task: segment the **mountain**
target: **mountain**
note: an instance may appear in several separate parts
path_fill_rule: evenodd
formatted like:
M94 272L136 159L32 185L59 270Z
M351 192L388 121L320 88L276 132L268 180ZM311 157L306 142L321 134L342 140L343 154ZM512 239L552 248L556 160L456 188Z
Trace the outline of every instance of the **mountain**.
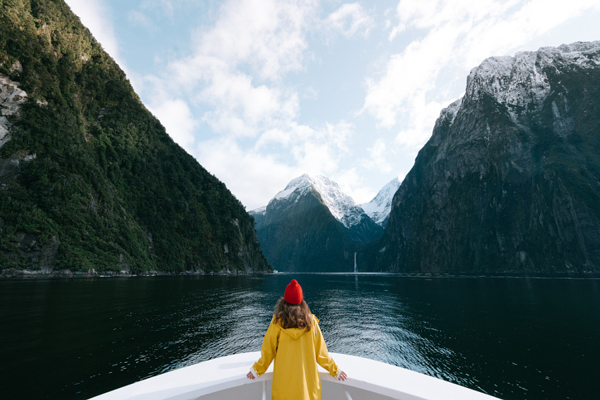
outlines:
M492 57L473 69L468 77L465 96L442 111L429 141L419 153L414 165L394 197L389 220L382 238L363 249L360 255L375 270L410 272L448 272L491 273L495 272L538 273L598 272L600 268L600 41L543 48L535 52L521 52L512 57Z
M393 180L387 183L369 203L360 204L362 208L369 217L376 223L384 228L386 226L389 216L393 197L400 185L398 178L394 178Z
M254 224L255 226L259 226L262 222L263 221L266 214L266 206L264 206L257 209L249 211L249 214L253 216L254 220Z
M319 176L311 177L306 174L290 181L286 188L275 196L273 200L290 200L297 201L300 197L311 194L318 194L322 202L337 221L343 225L346 235L352 240L357 243L365 243L373 240L381 236L382 230L377 227L361 207L355 203L353 199L342 191L337 183L324 176Z
M323 176L303 175L294 179L272 199L264 210L260 209L250 213L255 217L257 234L262 249L270 265L281 271L353 271L353 253L359 244L374 240L380 236L383 229L372 221L350 196L344 194L335 182Z
M260 250L253 225L253 219L222 182L210 174L168 136L160 122L145 108L121 70L62 0L15 0L0 3L0 180L0 268L85 271L120 271L141 272L149 270L178 272L194 270L211 271L266 271L270 268Z

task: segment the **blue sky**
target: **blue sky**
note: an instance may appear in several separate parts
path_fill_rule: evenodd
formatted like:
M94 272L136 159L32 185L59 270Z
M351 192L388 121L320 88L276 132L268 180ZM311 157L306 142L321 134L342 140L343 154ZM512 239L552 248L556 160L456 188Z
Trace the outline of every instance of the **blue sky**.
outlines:
M170 136L224 183L249 210L263 206L292 179L304 173L327 175L359 203L369 202L379 189L396 176L402 179L412 167L416 154L428 139L440 111L464 93L468 72L487 57L508 55L571 42L600 40L600 3L596 0L545 1L537 0L384 0L373 2L348 2L333 0L240 0L218 1L181 0L65 0L102 45L121 66L148 109L162 122Z

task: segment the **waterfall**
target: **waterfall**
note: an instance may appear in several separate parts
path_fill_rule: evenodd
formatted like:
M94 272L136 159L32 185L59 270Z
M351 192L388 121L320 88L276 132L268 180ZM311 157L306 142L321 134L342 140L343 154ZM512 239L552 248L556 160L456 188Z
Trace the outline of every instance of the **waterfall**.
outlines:
M357 252L354 252L354 273L355 273L359 272L357 270L357 262L356 260Z

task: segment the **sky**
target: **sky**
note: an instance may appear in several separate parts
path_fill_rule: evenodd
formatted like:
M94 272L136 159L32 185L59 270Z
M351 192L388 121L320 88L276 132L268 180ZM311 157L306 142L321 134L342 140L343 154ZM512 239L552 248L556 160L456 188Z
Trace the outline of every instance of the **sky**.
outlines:
M330 177L359 204L369 202L385 184L397 176L401 181L412 167L418 151L427 142L441 110L463 95L469 71L487 58L580 41L600 41L600 2L596 0L390 0L347 2L334 0L65 0L107 52L118 62L147 108L163 123L169 135L205 168L221 180L249 211L264 205L292 179L305 173Z

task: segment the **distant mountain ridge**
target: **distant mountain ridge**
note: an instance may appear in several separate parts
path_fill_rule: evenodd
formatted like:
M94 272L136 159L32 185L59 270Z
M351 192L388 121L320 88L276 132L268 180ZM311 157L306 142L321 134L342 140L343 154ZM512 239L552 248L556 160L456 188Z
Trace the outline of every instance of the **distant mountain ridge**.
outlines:
M367 203L361 204L361 206L367 215L376 223L384 228L385 228L390 214L393 197L400 185L400 182L397 177L385 185L371 201Z
M350 229L362 224L369 217L361 207L355 203L351 196L344 193L336 182L324 176L320 175L312 177L307 174L301 176L290 181L284 190L276 194L273 200L281 200L287 198L297 199L301 196L305 195L312 191L318 193L324 205L328 208L331 213L345 228ZM368 237L358 241L370 241Z
M351 271L353 267L353 252L359 244L368 242L377 238L382 234L383 229L373 221L351 197L342 192L337 183L324 176L310 176L306 174L290 181L286 188L274 196L264 210L262 208L251 212L254 217L258 238L266 258L273 268L283 271Z
M381 271L451 273L462 272L567 273L600 272L600 42L580 43L547 48L532 52L521 52L512 57L491 57L470 72L464 97L441 111L431 138L419 153L414 165L394 197L390 217L383 236L362 248L359 257L369 269Z

